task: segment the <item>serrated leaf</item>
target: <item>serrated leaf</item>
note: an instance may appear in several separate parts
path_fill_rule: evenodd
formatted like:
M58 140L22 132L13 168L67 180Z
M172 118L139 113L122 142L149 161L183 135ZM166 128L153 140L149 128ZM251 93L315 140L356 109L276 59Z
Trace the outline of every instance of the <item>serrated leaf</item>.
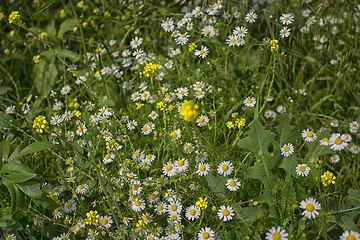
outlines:
M13 154L10 157L8 161L10 162L13 160L21 157L28 154L37 152L55 147L55 145L50 142L46 141L39 141L29 145L16 154L14 150Z
M19 183L24 182L31 179L35 177L36 175L33 171L33 170L26 166L22 164L17 164L8 163L4 164L0 171L0 176L6 179L15 183Z
M287 157L283 157L283 160L280 166L279 167L284 169L287 175L287 180L289 180L288 178L295 175L296 171L296 167L298 164L297 160L297 156L294 154L290 155L292 156Z
M225 199L225 192L226 178L221 176L217 177L216 177L212 174L210 173L204 177L207 182L207 184L211 190L213 192L219 197L223 199L224 197Z
M75 26L77 23L76 19L69 19L65 20L65 21L61 23L57 36L60 38L62 38L64 34L68 31L72 30Z
M281 147L285 144L290 143L292 143L300 137L299 133L293 131L293 127L290 124L290 120L287 114L283 114L281 118L279 126L276 129L276 131L279 135L279 144Z
M10 87L0 87L0 95L6 94L8 92L12 90L12 88Z
M242 208L238 205L234 205L233 203L232 208L234 209L235 215L236 218L242 222L249 232L251 231L251 225L257 220L263 216L265 212L265 210L257 207L248 207Z

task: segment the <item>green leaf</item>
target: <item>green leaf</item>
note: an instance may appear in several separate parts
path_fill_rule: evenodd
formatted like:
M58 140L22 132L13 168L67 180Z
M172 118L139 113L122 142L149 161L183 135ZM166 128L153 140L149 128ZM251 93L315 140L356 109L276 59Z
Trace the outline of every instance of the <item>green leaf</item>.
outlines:
M12 117L4 112L1 112L0 110L0 127L11 128L11 126L8 122L12 119Z
M64 34L68 31L72 30L75 26L76 24L77 26L77 20L75 19L68 19L66 20L62 23L61 23L57 36L60 38L62 38Z
M32 153L37 152L55 147L55 145L50 142L46 141L39 141L34 143L33 143L23 149L17 154L15 152L10 156L9 161L10 162L15 159L19 158L25 155Z
M10 87L0 87L0 95L6 94L8 92L12 90L12 88Z
M8 141L7 140L3 140L0 144L0 158L1 160L6 162L8 158L10 149L10 145Z
M293 176L296 172L296 167L298 164L297 160L297 156L294 154L290 155L292 156L287 157L283 157L283 160L280 166L279 167L284 169L287 175L286 181L287 180L289 180L289 177Z
M41 199L42 193L40 187L40 183L37 182L33 180L30 180L19 184L17 184L18 188L22 191L27 195L32 198L39 199Z
M22 164L17 164L8 163L4 164L0 171L0 176L4 178L15 183L19 183L24 182L31 179L35 177L36 175L33 171L33 170L26 166Z
M56 51L58 55L64 58L67 58L73 62L76 62L80 60L80 55L79 55L76 53L66 49L54 49L55 53Z
M54 61L50 61L46 59L43 59L40 63L36 64L34 68L35 74L35 85L37 90L40 95L44 97L48 95L53 88L57 77L58 75L58 71L55 65Z
M281 118L279 126L276 129L276 131L279 135L280 139L279 140L279 144L281 148L284 144L291 143L292 143L300 137L300 134L294 131L293 132L293 128L290 124L290 120L287 114L283 114Z
M225 194L225 188L227 179L226 178L221 176L217 177L216 177L212 174L210 173L204 177L207 182L207 184L211 190L211 191L215 193L219 198L224 199L226 195Z
M16 221L12 219L11 215L9 214L2 214L0 218L0 226L1 228L10 227L15 224L16 224Z
M271 158L268 149L268 147L272 144L275 148L277 145L274 139L275 139L275 134L269 131L265 131L264 127L258 122L259 121L254 120L250 131L248 137L239 141L237 145L241 148L244 148L253 152L260 159L260 163L255 163L255 165L247 170L245 175L247 178L251 178L260 180L264 185L266 191L271 191L274 185L273 182L274 177L277 172L271 171L279 160L272 157Z
M15 189L16 187L13 182L5 178L4 179L3 177L2 182L8 190L10 194L11 200L11 208L10 213L13 213L15 211L16 205L16 196Z
M110 107L114 107L115 106L115 102L114 101L110 99L106 99L104 102L104 104Z
M53 19L48 25L46 31L49 36L54 37L56 36L56 31L55 22Z
M46 196L47 195L43 193L40 199L32 199L37 206L41 206L40 205L46 209L51 210L51 211L58 207L58 206L55 201L50 198Z
M242 208L238 205L233 204L231 206L234 210L236 218L242 222L249 232L251 231L251 226L254 222L260 218L265 214L265 210L258 207L248 207Z

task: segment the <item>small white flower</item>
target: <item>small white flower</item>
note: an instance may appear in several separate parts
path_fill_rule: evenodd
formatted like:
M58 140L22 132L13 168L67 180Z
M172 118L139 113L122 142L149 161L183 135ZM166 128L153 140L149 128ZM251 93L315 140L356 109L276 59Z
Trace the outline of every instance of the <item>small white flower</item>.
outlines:
M279 226L277 227L273 226L266 234L265 240L288 240L288 233L286 233L286 231Z
M281 148L281 155L286 156L284 157L289 157L290 155L294 153L294 145L290 143L286 144Z
M232 220L232 219L235 214L233 208L231 206L227 206L223 205L222 207L221 205L217 213L217 214L220 220L223 220L224 222Z
M310 168L305 164L299 164L296 168L296 173L300 176L307 176L309 174L310 170Z
M247 97L246 99L245 97L244 104L245 106L251 108L255 106L256 104L256 99L253 97Z
M304 210L302 214L304 216L308 218L309 219L314 218L314 220L316 216L319 215L318 209L319 210L321 210L321 204L316 201L316 200L312 198L309 198L300 202L300 206L299 207Z
M69 85L67 85L63 87L60 92L62 95L66 95L70 92L71 88Z

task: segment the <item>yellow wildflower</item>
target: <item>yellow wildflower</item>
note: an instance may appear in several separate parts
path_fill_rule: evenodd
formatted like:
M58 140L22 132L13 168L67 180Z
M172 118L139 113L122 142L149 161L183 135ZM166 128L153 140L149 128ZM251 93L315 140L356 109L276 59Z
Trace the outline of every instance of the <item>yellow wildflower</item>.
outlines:
M158 72L158 70L160 66L159 64L147 63L145 67L144 68L143 74L144 74L148 77L152 77L156 76L156 75Z
M99 216L97 211L91 211L87 213L86 214L87 218L85 220L85 224L90 225L97 225L95 224L99 223Z
M35 64L40 62L41 60L40 55L35 55L37 56L33 56L33 60Z
M226 124L226 126L230 129L235 128L236 127L234 123L232 121L228 121Z
M191 101L185 100L184 104L182 105L180 109L180 113L182 116L184 120L189 122L193 121L197 118L198 114L197 108L198 110L198 105L193 102L195 101L189 100Z
M274 40L276 39L270 41L271 51L273 52L278 51L279 47L278 42L278 40Z
M327 171L321 176L321 180L324 186L326 187L332 184L336 184L335 183L336 178L332 172Z
M10 15L9 16L8 21L10 24L14 24L19 26L23 28L25 28L25 26L24 22L20 19L20 15L18 11L12 11Z
M194 51L192 50L196 49L197 46L196 43L191 43L188 48L189 50L190 51Z
M66 17L66 13L65 9L62 9L60 12L60 18L62 18Z
M45 116L40 115L35 118L33 123L33 127L36 131L37 132L41 134L45 131L48 132L49 132L48 122L47 121Z
M237 127L239 128L243 128L245 126L246 120L243 118L239 119L238 117L235 122Z
M200 200L196 202L196 206L197 206L199 210L204 209L206 209L208 205L207 198L204 199L200 197L199 199Z

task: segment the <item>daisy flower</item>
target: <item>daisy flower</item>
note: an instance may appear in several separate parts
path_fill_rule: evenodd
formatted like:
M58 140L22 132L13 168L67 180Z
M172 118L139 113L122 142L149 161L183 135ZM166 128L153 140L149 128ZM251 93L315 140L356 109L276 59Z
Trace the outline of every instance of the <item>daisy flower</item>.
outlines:
M335 154L331 156L330 159L332 163L336 163L340 161L340 156L336 154Z
M346 148L348 144L345 140L346 136L344 134L342 135L339 133L333 133L335 134L331 134L329 141L330 148L336 151L342 150L342 149Z
M331 126L334 127L338 127L339 123L339 121L337 120L332 120L330 123Z
M202 30L202 34L205 36L209 36L209 38L211 38L215 36L216 32L214 27L210 25L205 26Z
M71 88L69 85L67 85L63 87L60 92L62 95L66 95L70 92Z
M235 214L233 208L231 206L227 206L227 208L224 204L222 207L221 205L217 213L217 214L220 220L223 220L224 222L232 220L232 219Z
M196 173L200 176L205 176L209 173L210 169L210 165L207 163L202 162L198 163L198 164Z
M132 201L131 202L131 207L133 211L138 212L139 212L145 209L146 205L145 206L145 201L141 199L137 198Z
M273 226L266 234L265 240L287 240L288 238L288 233L286 233L286 231L279 226L277 227Z
M277 112L282 114L285 113L286 113L286 108L283 106L281 105L277 107L276 110Z
M312 142L316 140L317 138L316 134L312 131L311 131L308 129L302 131L302 136L306 142Z
M257 15L254 10L250 10L246 15L245 17L245 21L249 23L254 23L257 18Z
M176 173L176 168L172 163L168 162L169 163L164 164L162 170L163 170L163 174L166 176L170 177L175 175Z
M316 201L316 200L312 198L309 198L305 200L301 200L299 208L304 209L302 215L308 218L309 219L314 218L314 220L316 216L319 215L318 209L319 210L321 210L321 204Z
M196 239L201 240L215 240L215 232L209 227L205 227L200 229L197 235L198 238Z
M209 53L209 49L205 46L201 46L201 49L199 50L195 50L195 56L202 57L200 58L205 58L208 54Z
M138 48L142 43L143 42L143 38L135 37L135 38L131 40L130 45L132 49Z
M43 218L37 215L35 217L34 215L33 222L34 220L34 225L37 226L38 226L42 225L43 221Z
M187 170L189 165L189 163L187 159L183 158L179 159L178 159L175 164L176 168L177 168L177 172L183 172Z
M239 37L237 36L239 35L229 35L227 39L226 38L226 43L230 46L235 46L237 45L237 41Z
M169 18L166 18L168 19L162 21L161 26L164 30L166 32L172 32L174 29L174 24L173 19Z
M281 155L286 156L284 157L289 157L290 155L294 153L294 148L293 144L289 143L285 144L281 149Z
M74 212L77 204L75 200L73 199L71 199L65 203L64 206L64 210L66 213L70 213Z
M296 168L296 173L300 176L307 176L309 174L310 170L310 168L305 164L299 164Z
M167 206L167 212L170 214L168 215L176 214L180 214L182 210L183 207L180 201L176 200L174 201L170 201L170 202Z
M184 146L184 152L187 154L189 154L193 152L194 148L192 144L190 143L186 143Z
M202 115L196 120L196 124L200 127L206 126L208 124L209 120L210 119L206 116L204 115Z
M220 175L227 176L231 174L234 168L231 162L229 161L224 161L220 163L219 164L217 170Z
M358 232L352 231L346 231L341 235L339 240L360 240L360 234Z
M178 45L183 45L187 43L189 39L190 35L187 34L187 32L183 34L179 34L177 37L176 39L175 37L175 43Z
M86 184L82 184L78 186L77 185L76 193L81 194L85 194L88 189L88 185Z
M290 24L294 21L294 17L293 14L289 13L291 14L282 14L280 17L280 22L285 25L289 25Z
M237 178L230 178L232 179L228 179L226 185L227 188L231 191L236 191L240 188L241 184L240 180L239 182Z
M100 224L99 228L102 229L106 229L110 228L112 223L113 223L113 221L111 217L112 216L100 216L99 221L99 226Z
M161 202L157 202L154 206L154 209L155 213L159 215L164 215L162 214L166 213L167 205L160 201Z
M233 29L233 34L239 36L240 38L244 38L247 33L248 29L244 28L246 27L240 26L242 27L237 26L237 28L236 26L234 31Z
M253 97L248 97L244 99L244 104L245 106L250 108L255 106L256 102L256 99Z
M175 141L181 138L181 133L180 129L176 129L178 130L175 130L170 134L172 142L173 141Z
M54 219L58 219L62 217L62 214L61 207L57 207L53 212L52 214L54 218Z
M281 38L286 38L290 36L290 29L286 28L288 27L284 27L280 30L280 34Z
M5 110L5 113L8 114L14 114L15 110L15 106L13 104L12 106L8 106Z
M327 146L329 145L329 138L325 137L319 141L320 143L320 145Z
M197 206L193 205L192 205L186 209L185 214L186 218L192 221L194 221L194 220L199 218L201 214L201 210L199 210Z

